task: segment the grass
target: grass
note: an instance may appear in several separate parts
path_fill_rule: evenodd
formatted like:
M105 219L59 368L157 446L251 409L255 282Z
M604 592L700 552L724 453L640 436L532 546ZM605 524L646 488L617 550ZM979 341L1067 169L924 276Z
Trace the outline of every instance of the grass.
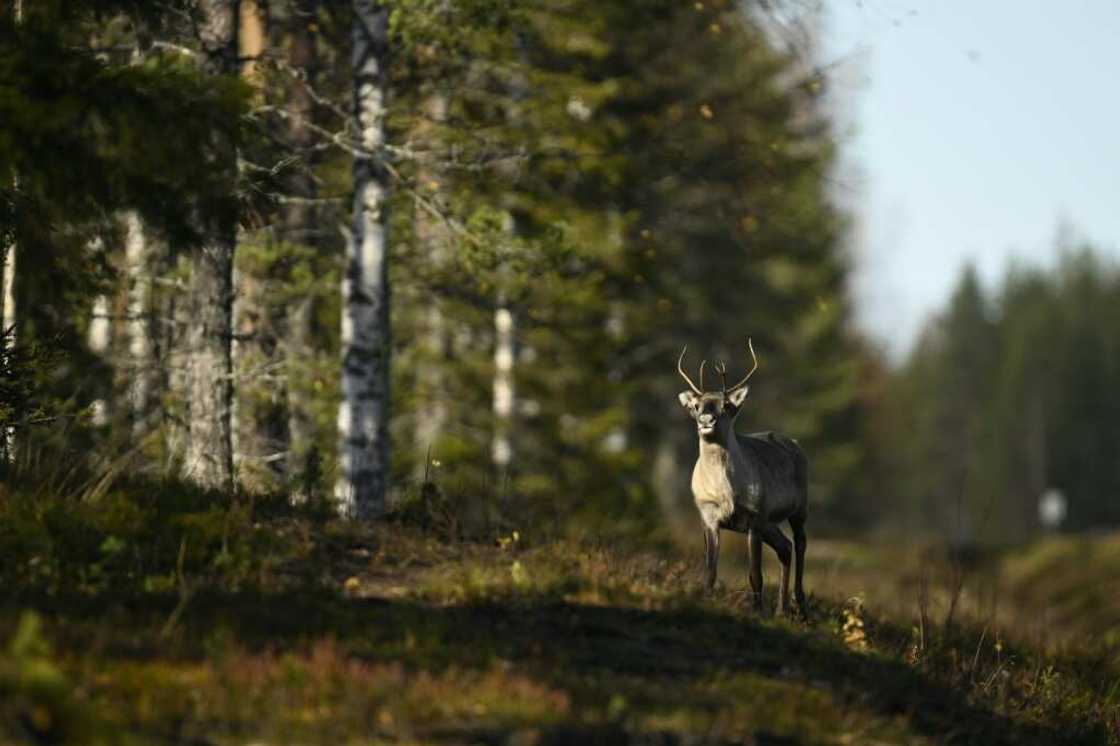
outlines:
M320 509L289 510L277 499L244 500L134 484L109 490L92 505L9 492L0 499L0 542L6 593L0 605L0 739L38 743L475 743L512 744L653 743L970 743L1120 744L1120 690L1117 662L1093 647L1042 647L970 612L919 639L912 605L850 600L897 550L823 542L809 553L811 604L806 621L750 614L735 571L743 554L724 550L725 580L712 595L700 592L698 553L624 551L604 542L552 540L511 532L474 541L449 540L435 530L399 522L360 527L335 521ZM1046 545L1037 566L1017 555L1008 566L1029 579L1072 558ZM906 586L896 575L882 570L883 589Z

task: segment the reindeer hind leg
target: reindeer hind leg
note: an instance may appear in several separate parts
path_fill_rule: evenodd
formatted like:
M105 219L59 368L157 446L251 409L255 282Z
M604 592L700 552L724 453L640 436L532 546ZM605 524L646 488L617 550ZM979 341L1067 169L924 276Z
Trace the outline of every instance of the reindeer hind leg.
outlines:
M762 538L760 530L756 527L752 527L748 532L749 562L749 577L752 593L753 604L755 611L762 611Z
M803 577L807 539L805 529L806 514L802 512L791 517L789 521L792 530L795 556L795 568L794 591L796 602L801 614L805 615L806 611L805 598L803 588Z
M781 564L779 593L777 607L777 613L782 616L787 612L789 605L789 586L792 546L789 540L776 524L768 524L762 532L763 541L774 550Z

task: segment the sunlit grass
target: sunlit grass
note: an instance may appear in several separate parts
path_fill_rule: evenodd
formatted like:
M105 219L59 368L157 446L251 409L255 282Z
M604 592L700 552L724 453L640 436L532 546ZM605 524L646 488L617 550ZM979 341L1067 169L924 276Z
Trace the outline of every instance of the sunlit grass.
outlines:
M929 565L930 628L921 636L913 586L933 549L818 541L810 545L808 619L777 619L747 610L741 555L729 541L720 585L712 595L701 591L698 551L625 551L602 542L540 537L523 528L465 542L397 522L362 527L265 500L252 504L198 498L156 508L148 491L112 494L129 533L107 518L75 510L62 524L26 512L21 536L7 532L5 550L19 568L43 567L35 574L7 573L10 592L0 609L0 636L9 642L0 670L0 715L8 738L63 742L146 743L429 743L740 742L782 739L800 743L1119 743L1120 686L1116 663L1095 644L1038 647L1023 629L983 615L984 604L965 603L952 626L942 623L947 591L942 565ZM1055 541L996 560L1006 610L1024 608L1013 586L1073 576L1087 550L1078 542ZM982 597L983 572L967 575L964 595ZM1088 552L1111 568L1112 539ZM776 562L768 554L768 604L772 607ZM84 537L80 546L58 545L62 535ZM26 510L9 500L0 510Z

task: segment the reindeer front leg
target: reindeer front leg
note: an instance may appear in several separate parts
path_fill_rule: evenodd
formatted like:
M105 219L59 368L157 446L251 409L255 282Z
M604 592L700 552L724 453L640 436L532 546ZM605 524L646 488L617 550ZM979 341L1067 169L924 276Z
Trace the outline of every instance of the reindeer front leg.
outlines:
M705 587L708 592L713 590L716 582L717 576L719 549L719 528L711 528L705 525L703 530L705 542L705 556L706 576Z

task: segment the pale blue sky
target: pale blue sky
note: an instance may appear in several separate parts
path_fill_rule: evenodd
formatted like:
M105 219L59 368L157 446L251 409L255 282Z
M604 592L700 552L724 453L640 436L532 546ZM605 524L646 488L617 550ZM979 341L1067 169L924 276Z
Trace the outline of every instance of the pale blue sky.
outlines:
M1011 255L1044 265L1052 264L1058 223L1067 222L1081 235L1115 256L1120 238L1120 0L1073 0L1065 3L1000 0L829 0L824 29L824 57L838 62L834 88L840 108L845 164L837 175L838 189L857 215L855 246L858 269L855 287L861 321L897 357L910 346L923 320L944 303L964 261L974 260L989 285L998 280Z

